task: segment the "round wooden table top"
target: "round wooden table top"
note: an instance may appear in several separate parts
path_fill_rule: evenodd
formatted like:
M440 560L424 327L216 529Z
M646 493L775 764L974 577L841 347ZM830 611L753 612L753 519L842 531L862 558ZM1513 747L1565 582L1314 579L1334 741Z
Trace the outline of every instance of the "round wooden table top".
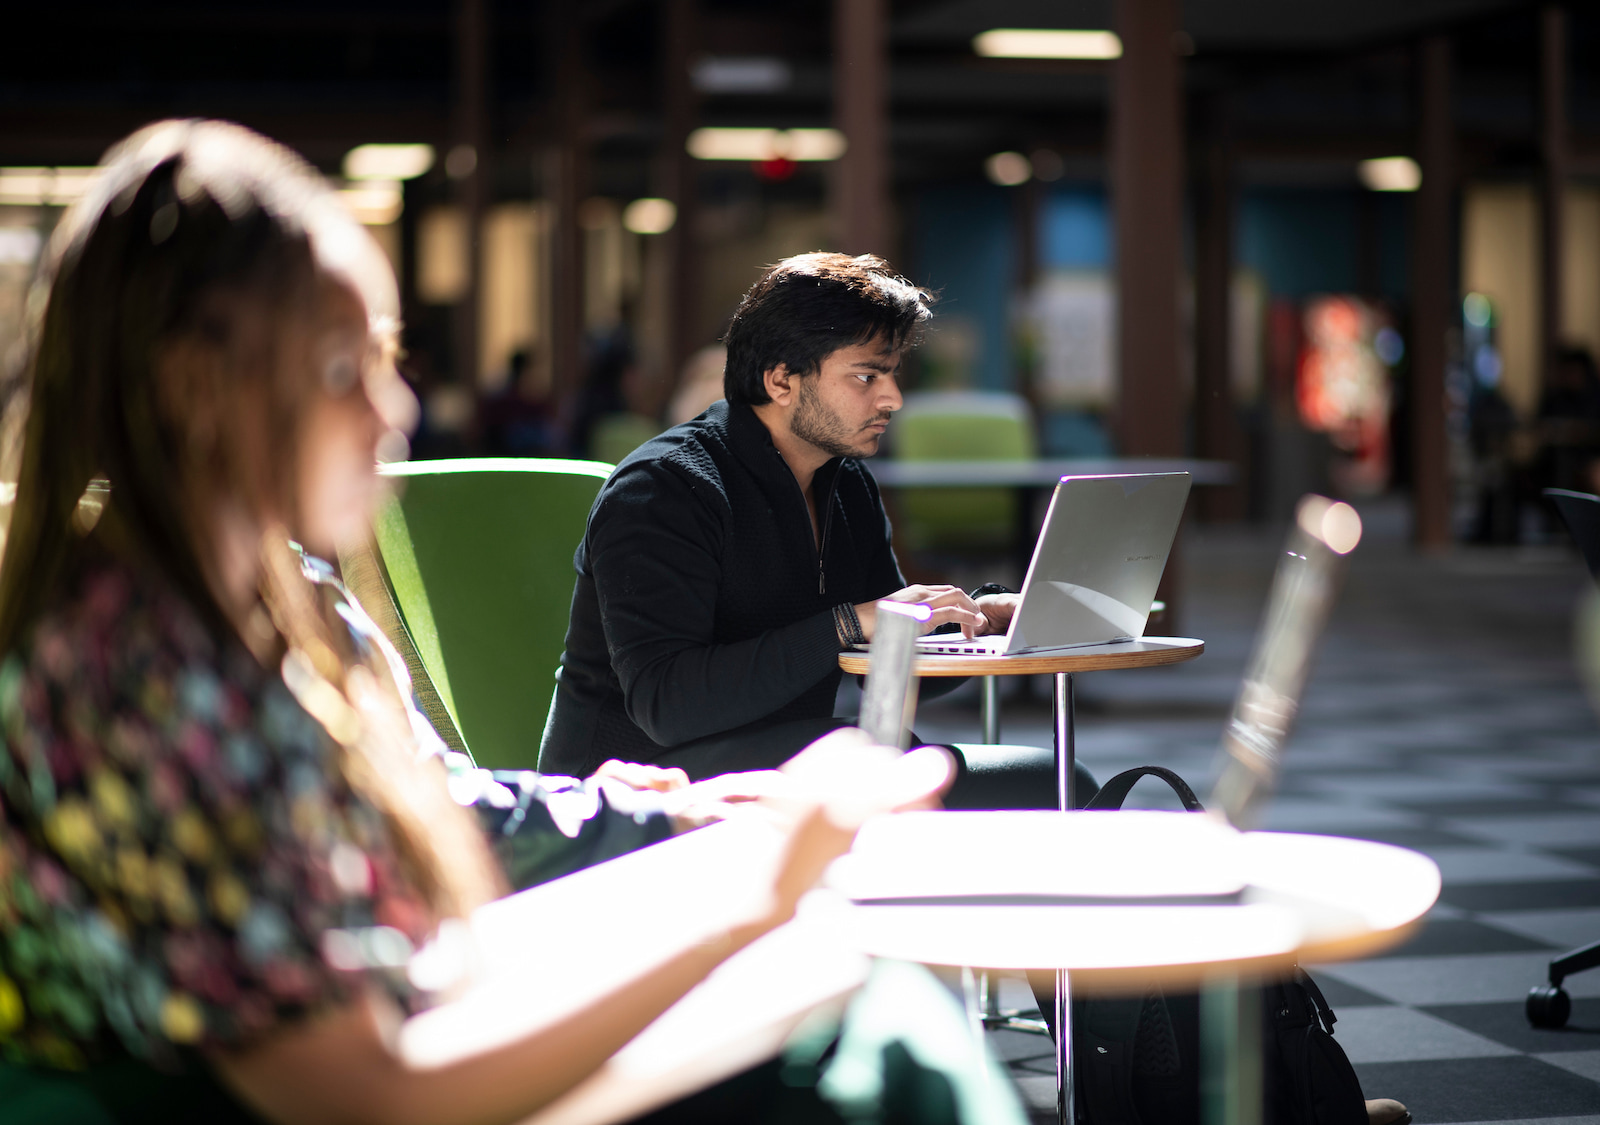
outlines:
M1204 641L1192 638L1148 637L1141 640L1017 655L973 655L929 653L918 655L914 668L915 675L927 677L1069 673L1149 667L1181 663L1196 658L1205 651ZM839 664L846 673L864 674L870 671L871 652L848 651L839 654Z
M1210 814L1132 812L915 812L868 822L853 851L829 877L839 897L816 903L843 941L872 954L936 964L1002 969L1067 969L1089 993L1112 994L1150 986L1195 987L1219 971L1271 977L1296 961L1337 961L1369 957L1409 938L1440 893L1440 874L1434 862L1416 852L1362 840L1268 832L1237 833Z

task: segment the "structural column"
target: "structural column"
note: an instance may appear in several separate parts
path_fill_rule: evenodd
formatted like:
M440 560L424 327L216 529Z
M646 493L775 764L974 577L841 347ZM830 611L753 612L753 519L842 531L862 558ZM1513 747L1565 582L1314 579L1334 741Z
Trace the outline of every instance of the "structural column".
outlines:
M1413 199L1411 421L1414 540L1423 549L1442 549L1451 542L1451 532L1445 388L1448 331L1454 315L1455 295L1452 290L1452 238L1454 169L1450 42L1443 34L1425 38L1418 47L1418 160L1423 180Z
M839 245L845 252L890 255L889 190L890 186L888 0L835 0L833 22L833 63L836 125L846 136L848 149L834 171L832 204Z
M482 254L481 237L483 212L488 200L488 186L491 181L487 103L489 81L487 49L488 17L486 0L456 0L455 13L456 65L451 159L446 162L456 182L456 203L461 211L466 242L467 279L464 291L453 311L452 334L452 367L455 380L470 385L477 383L479 358L479 308Z
M1563 219L1565 190L1570 160L1566 107L1566 90L1568 81L1567 14L1562 6L1550 4L1540 12L1540 147L1541 151L1540 338L1540 366L1544 386L1550 385L1562 340L1562 315L1564 302Z
M554 2L547 7L550 13L547 36L551 48L550 71L556 78L553 100L554 135L546 165L546 195L551 207L550 226L550 351L553 399L558 403L567 403L582 381L582 344L584 321L584 243L577 212L584 195L587 155L584 132L584 69L581 63L582 38L580 16L575 5Z
M1234 521L1245 517L1245 468L1231 377L1231 314L1233 215L1234 204L1233 161L1226 95L1219 95L1211 100L1198 180L1198 204L1195 245L1196 451L1201 458L1229 461L1237 466L1236 484L1202 490L1198 499L1203 516L1209 521Z
M1177 456L1183 453L1183 394L1179 376L1179 292L1182 263L1182 153L1180 61L1173 43L1180 28L1178 0L1117 0L1117 22L1124 53L1113 69L1110 163L1116 261L1119 382L1115 427L1122 456Z
M699 103L691 81L690 70L700 37L700 0L664 0L663 103L663 135L659 169L662 193L676 205L676 223L664 237L668 257L667 334L663 353L667 369L663 374L664 394L669 396L684 362L697 347L710 341L700 339L698 247L696 243L698 191L697 167L686 151L687 138L694 127Z

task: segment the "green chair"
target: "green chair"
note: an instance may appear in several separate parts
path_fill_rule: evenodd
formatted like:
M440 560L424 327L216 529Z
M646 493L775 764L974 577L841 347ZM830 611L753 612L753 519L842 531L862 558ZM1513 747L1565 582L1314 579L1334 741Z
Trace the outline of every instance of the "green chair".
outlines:
M361 554L341 558L347 581L378 624L406 651L410 648L419 695L447 744L468 749L480 766L501 769L534 769L563 645L575 578L572 556L584 533L588 512L612 466L591 461L497 458L404 463L382 467L382 474L396 481L398 496L381 506L373 527L382 584L376 588L363 572ZM385 621L385 593L390 595L397 620Z
M1030 408L1020 396L995 392L922 392L909 394L891 429L893 440L892 456L899 461L953 460L1030 460L1038 454ZM898 513L905 542L913 549L1002 550L1011 545L1016 533L1019 499L1013 490L1001 488L937 489L907 489L898 492Z
M604 414L596 420L590 431L588 448L591 455L598 460L615 465L641 445L660 434L663 429L656 420L639 414L629 413Z

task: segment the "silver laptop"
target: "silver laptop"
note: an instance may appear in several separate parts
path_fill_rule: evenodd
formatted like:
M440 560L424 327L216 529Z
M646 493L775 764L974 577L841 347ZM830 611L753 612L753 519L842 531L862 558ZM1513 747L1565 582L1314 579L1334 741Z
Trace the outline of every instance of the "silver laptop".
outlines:
M1191 483L1189 472L1163 473L1062 477L1055 490L1022 588L1022 599L1006 634L964 640L958 633L920 637L919 652L1005 655L1140 639L1184 510Z

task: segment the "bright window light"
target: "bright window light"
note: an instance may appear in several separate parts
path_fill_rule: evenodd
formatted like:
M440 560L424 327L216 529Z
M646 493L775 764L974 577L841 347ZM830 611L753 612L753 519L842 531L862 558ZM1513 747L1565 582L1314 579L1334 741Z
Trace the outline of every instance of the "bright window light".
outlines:
M0 167L0 204L25 205L68 205L83 195L98 170L94 167Z
M1103 30L1071 30L999 28L980 33L973 40L973 48L978 55L988 57L1109 60L1119 58L1123 52L1120 39L1114 32Z
M1015 186L1024 183L1031 178L1033 171L1031 163L1027 157L1018 152L1008 151L991 155L985 162L985 172L991 182L1001 186Z
M354 187L343 189L338 193L341 200L357 220L365 225L382 226L392 223L400 216L403 204L401 188L398 182L364 181Z
M1419 190L1422 179L1421 168L1411 157L1396 156L1364 160L1358 165L1358 176L1364 186L1373 191L1407 192Z
M765 128L723 128L707 127L694 130L687 140L686 148L691 155L701 160L768 161L782 158L792 161L830 161L840 158L848 148L846 138L839 130L828 128L803 128L784 130Z
M38 257L42 240L38 231L30 227L0 227L0 265L32 265Z
M350 150L342 161L345 179L390 181L407 180L421 176L433 167L435 152L431 144L364 144Z
M676 206L670 199L646 197L633 200L623 209L622 220L624 228L636 234L647 235L661 234L671 229L676 219Z

